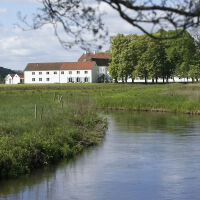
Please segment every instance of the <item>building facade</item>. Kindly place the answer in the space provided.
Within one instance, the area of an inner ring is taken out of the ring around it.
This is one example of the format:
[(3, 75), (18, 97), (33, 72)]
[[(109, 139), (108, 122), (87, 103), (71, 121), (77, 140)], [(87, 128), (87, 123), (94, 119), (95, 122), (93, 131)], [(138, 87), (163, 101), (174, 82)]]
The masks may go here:
[(24, 74), (8, 74), (5, 79), (5, 84), (17, 84), (24, 83)]
[(29, 63), (26, 67), (24, 71), (25, 80), (24, 83), (27, 84), (38, 84), (42, 83), (46, 84), (51, 83), (94, 83), (98, 81), (98, 67), (95, 62), (90, 61), (90, 62), (71, 62), (49, 63)]
[[(92, 61), (96, 62), (96, 63), (98, 67), (99, 73), (99, 78), (98, 76), (99, 82), (104, 82), (106, 80), (110, 81), (111, 79), (108, 72), (108, 66), (111, 61), (111, 54), (108, 52), (103, 52), (97, 53), (94, 51), (93, 53), (89, 53), (85, 52), (78, 60), (78, 62), (85, 62)], [(102, 81), (101, 79), (102, 77)]]

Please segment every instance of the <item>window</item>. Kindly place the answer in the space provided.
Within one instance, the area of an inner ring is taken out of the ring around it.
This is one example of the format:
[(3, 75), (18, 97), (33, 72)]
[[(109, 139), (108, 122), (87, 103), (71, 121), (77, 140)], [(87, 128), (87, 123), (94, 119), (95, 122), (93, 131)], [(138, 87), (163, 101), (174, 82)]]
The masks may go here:
[(42, 75), (42, 72), (39, 72), (39, 75)]
[(83, 62), (86, 62), (87, 60), (88, 59), (83, 59)]
[(33, 83), (35, 80), (35, 78), (32, 78)]
[(49, 73), (50, 72), (46, 72), (47, 76)]
[(72, 82), (72, 78), (67, 79), (70, 81), (68, 82)]
[(86, 76), (84, 79), (85, 82), (88, 82), (88, 78)]
[(69, 74), (72, 74), (72, 71), (69, 71)]
[(61, 71), (61, 74), (64, 74), (64, 71)]
[(39, 81), (42, 81), (42, 78), (39, 78)]
[(85, 71), (85, 74), (88, 74), (88, 71)]
[(35, 75), (35, 72), (32, 72), (32, 75)]
[(54, 74), (57, 74), (57, 72), (54, 72)]
[(80, 71), (77, 71), (77, 74), (80, 74)]
[(80, 78), (78, 76), (76, 79), (77, 82), (80, 82)]
[(49, 81), (51, 79), (47, 78), (46, 77), (46, 81)]

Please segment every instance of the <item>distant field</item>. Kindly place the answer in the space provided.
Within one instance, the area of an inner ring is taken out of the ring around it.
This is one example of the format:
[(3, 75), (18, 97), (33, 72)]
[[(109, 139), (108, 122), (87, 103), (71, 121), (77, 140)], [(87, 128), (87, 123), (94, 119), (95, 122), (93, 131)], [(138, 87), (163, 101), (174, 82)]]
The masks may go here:
[(0, 85), (0, 92), (7, 91), (20, 90), (24, 91), (28, 90), (41, 91), (45, 90), (52, 91), (58, 91), (63, 94), (67, 101), (71, 101), (75, 102), (83, 100), (85, 101), (84, 105), (86, 105), (88, 100), (89, 106), (99, 107), (103, 108), (124, 109), (141, 110), (162, 111), (175, 112), (194, 113), (198, 114), (200, 111), (200, 84), (175, 84), (147, 84), (149, 85), (141, 84), (55, 84), (49, 85), (18, 85), (10, 86)]

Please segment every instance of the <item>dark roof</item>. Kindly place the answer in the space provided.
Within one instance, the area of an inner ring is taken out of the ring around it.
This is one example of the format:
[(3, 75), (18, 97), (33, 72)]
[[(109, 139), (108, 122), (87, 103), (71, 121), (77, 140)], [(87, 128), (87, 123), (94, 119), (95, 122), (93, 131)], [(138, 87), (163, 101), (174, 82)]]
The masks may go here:
[(61, 66), (62, 66), (63, 62), (56, 62), (54, 63), (31, 63), (27, 64), (27, 65), (24, 71), (43, 71), (50, 70), (48, 71), (53, 70), (60, 70)]
[(85, 53), (78, 59), (78, 63), (79, 62), (91, 61), (93, 58), (100, 59), (104, 60), (105, 59), (111, 60), (111, 54), (108, 52), (101, 52), (99, 53)]
[(112, 61), (110, 59), (106, 59), (96, 58), (92, 58), (92, 61), (95, 61), (98, 66), (108, 66), (108, 64)]
[(95, 62), (89, 61), (91, 62), (83, 62), (85, 63), (79, 62), (66, 62), (48, 63), (31, 63), (27, 64), (27, 65), (24, 71), (43, 71), (60, 70), (77, 70), (92, 69), (93, 65), (94, 67)]

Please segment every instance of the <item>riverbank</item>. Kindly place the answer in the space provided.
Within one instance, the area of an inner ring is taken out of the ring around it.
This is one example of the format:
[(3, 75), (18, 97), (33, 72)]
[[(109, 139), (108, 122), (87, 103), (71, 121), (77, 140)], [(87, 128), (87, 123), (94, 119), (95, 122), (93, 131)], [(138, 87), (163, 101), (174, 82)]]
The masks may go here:
[[(75, 105), (66, 100), (66, 98), (57, 92), (42, 90), (5, 90), (0, 92), (0, 164), (0, 178), (15, 177), (28, 173), (37, 168), (43, 167), (56, 162), (62, 159), (68, 159), (79, 153), (84, 149), (90, 146), (98, 144), (103, 139), (106, 127), (106, 121), (100, 117), (93, 111), (88, 108), (82, 106), (84, 102)], [(35, 113), (35, 106), (36, 105), (37, 110)]]
[(103, 138), (106, 127), (106, 122), (98, 116), (96, 108), (104, 109), (125, 110), (145, 111), (168, 112), (198, 114), (200, 113), (200, 84), (151, 84), (147, 85), (143, 84), (55, 84), (51, 85), (14, 85), (12, 86), (0, 85), (0, 177), (15, 177), (24, 174), (29, 173), (36, 168), (42, 167), (58, 161), (64, 158), (70, 158), (89, 146), (98, 144)]

